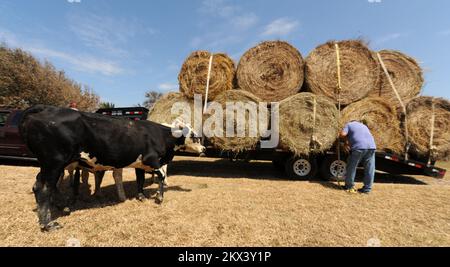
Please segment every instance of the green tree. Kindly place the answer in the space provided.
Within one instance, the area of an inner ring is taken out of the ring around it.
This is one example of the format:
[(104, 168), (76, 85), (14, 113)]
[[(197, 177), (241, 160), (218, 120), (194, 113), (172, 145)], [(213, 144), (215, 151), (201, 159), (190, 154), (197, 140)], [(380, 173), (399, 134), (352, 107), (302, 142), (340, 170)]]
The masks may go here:
[(153, 106), (163, 95), (162, 93), (154, 91), (148, 91), (145, 95), (146, 100), (145, 101), (142, 105), (150, 110), (151, 110)]
[(102, 109), (111, 109), (115, 108), (115, 104), (111, 102), (102, 102), (99, 104), (99, 108)]

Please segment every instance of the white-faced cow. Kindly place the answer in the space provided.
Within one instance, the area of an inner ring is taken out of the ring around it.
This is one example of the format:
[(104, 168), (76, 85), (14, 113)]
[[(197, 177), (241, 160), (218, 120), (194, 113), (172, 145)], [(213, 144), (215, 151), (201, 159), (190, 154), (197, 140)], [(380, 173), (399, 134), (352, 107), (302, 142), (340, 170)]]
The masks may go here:
[[(52, 221), (52, 211), (55, 206), (58, 193), (57, 184), (59, 178), (65, 167), (75, 162), (93, 172), (127, 168), (132, 168), (136, 169), (138, 192), (142, 197), (145, 177), (145, 172), (155, 171), (159, 178), (159, 193), (157, 200), (162, 203), (164, 190), (163, 189), (164, 175), (158, 170), (163, 166), (168, 164), (173, 158), (176, 150), (185, 150), (194, 151), (199, 154), (205, 151), (205, 147), (200, 144), (200, 140), (190, 127), (179, 123), (176, 128), (171, 128), (149, 121), (133, 121), (90, 113), (79, 112), (70, 109), (39, 105), (28, 109), (24, 113), (20, 126), (20, 131), (23, 138), (28, 147), (37, 158), (40, 165), (40, 171), (33, 189), (36, 198), (39, 223), (43, 231), (53, 230), (60, 227), (58, 223)], [(79, 179), (79, 168), (74, 178)]]

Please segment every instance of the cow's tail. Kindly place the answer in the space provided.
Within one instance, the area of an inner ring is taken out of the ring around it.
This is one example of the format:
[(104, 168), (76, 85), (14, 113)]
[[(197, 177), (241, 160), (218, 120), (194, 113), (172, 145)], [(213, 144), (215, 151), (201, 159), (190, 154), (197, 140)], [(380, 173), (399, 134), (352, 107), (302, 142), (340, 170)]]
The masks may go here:
[(27, 128), (25, 127), (25, 123), (30, 115), (39, 113), (45, 110), (46, 106), (42, 105), (36, 105), (25, 110), (20, 121), (18, 126), (20, 135), (22, 139), (26, 144), (27, 142)]

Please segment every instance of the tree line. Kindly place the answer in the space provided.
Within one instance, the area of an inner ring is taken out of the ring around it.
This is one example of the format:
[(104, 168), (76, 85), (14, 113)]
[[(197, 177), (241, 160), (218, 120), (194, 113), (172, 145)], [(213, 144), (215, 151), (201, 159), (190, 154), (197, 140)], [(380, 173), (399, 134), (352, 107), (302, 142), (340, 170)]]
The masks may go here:
[(100, 98), (88, 86), (82, 85), (68, 78), (64, 72), (56, 70), (54, 66), (47, 61), (41, 63), (30, 54), (20, 49), (12, 49), (3, 44), (0, 47), (0, 105), (18, 108), (26, 108), (38, 104), (43, 104), (68, 107), (71, 102), (76, 102), (80, 110), (87, 111), (94, 111), (98, 106)]
[[(67, 107), (73, 102), (77, 103), (77, 108), (82, 111), (94, 112), (99, 108), (115, 108), (115, 103), (100, 102), (100, 98), (92, 89), (85, 85), (78, 83), (67, 77), (64, 71), (59, 71), (48, 61), (41, 62), (34, 57), (29, 53), (19, 48), (11, 48), (4, 44), (0, 44), (0, 106), (6, 106), (16, 108), (24, 109), (37, 104), (53, 105), (54, 106)], [(135, 106), (142, 106), (151, 109), (153, 105), (162, 95), (161, 93), (150, 91), (145, 94), (145, 101), (141, 104)]]

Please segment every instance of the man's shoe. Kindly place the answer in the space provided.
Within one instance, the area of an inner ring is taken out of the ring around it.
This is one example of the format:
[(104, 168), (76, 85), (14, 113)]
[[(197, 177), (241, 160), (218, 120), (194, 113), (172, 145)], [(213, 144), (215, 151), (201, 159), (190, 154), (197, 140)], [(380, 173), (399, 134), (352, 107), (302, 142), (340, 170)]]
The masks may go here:
[(342, 187), (340, 188), (348, 193), (352, 194), (356, 194), (357, 192), (358, 191), (354, 188), (350, 188), (346, 186), (340, 186)]
[(355, 188), (351, 188), (351, 189), (346, 190), (347, 193), (352, 194), (357, 194), (357, 190)]
[(366, 190), (362, 188), (360, 189), (358, 189), (358, 193), (362, 194), (366, 194), (366, 195), (370, 194), (370, 191)]

